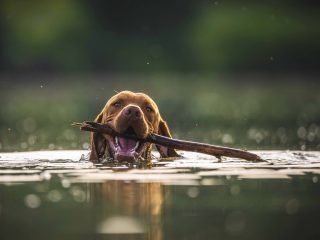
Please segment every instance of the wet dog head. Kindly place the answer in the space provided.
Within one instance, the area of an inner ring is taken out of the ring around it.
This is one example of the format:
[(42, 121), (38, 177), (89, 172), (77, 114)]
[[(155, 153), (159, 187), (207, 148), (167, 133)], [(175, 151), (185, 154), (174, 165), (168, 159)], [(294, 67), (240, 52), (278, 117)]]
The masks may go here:
[[(140, 138), (145, 138), (151, 133), (159, 134), (164, 136), (171, 137), (169, 129), (166, 123), (161, 117), (156, 103), (148, 96), (142, 93), (135, 93), (128, 91), (123, 91), (110, 98), (101, 112), (96, 118), (95, 121), (99, 123), (107, 124), (119, 133), (133, 134)], [(96, 162), (103, 158), (112, 158), (121, 161), (131, 162), (140, 159), (150, 160), (152, 147), (150, 143), (145, 143), (134, 140), (121, 137), (115, 137), (96, 133), (92, 133), (91, 138), (91, 149), (90, 160)], [(156, 146), (160, 153), (161, 157), (175, 157), (179, 155), (172, 149), (161, 146)]]

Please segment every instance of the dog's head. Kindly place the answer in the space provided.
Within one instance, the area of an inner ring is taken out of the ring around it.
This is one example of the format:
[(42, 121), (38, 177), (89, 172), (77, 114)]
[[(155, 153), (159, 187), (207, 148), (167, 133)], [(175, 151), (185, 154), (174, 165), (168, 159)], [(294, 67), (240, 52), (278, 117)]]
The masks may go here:
[[(95, 121), (103, 124), (107, 124), (117, 132), (122, 134), (125, 133), (135, 135), (140, 138), (145, 138), (148, 134), (153, 133), (169, 137), (171, 137), (170, 131), (166, 123), (161, 117), (159, 110), (155, 102), (148, 96), (142, 93), (135, 93), (128, 91), (123, 91), (110, 98), (101, 112), (96, 118)], [(90, 160), (96, 162), (103, 157), (112, 158), (121, 161), (126, 161), (131, 162), (142, 158), (147, 160), (151, 160), (151, 151), (152, 147), (150, 143), (135, 141), (136, 140), (119, 137), (115, 137), (107, 135), (103, 135), (98, 133), (92, 133), (91, 138), (91, 149)], [(157, 146), (157, 148), (160, 153), (161, 157), (174, 157), (178, 156), (174, 149), (167, 148), (162, 146)]]

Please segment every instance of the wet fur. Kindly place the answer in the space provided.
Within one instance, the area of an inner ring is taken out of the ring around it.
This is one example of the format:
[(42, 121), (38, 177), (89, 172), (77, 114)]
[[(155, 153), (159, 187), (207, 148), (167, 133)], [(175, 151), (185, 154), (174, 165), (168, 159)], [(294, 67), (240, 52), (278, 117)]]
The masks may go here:
[[(136, 106), (141, 109), (142, 116), (141, 120), (137, 121), (134, 126), (136, 131), (141, 137), (145, 137), (151, 133), (156, 133), (171, 138), (171, 134), (168, 125), (162, 118), (159, 112), (159, 110), (155, 102), (148, 96), (142, 93), (135, 93), (128, 91), (123, 91), (110, 98), (100, 113), (95, 119), (95, 122), (106, 124), (107, 123), (111, 123), (114, 130), (121, 133), (127, 130), (129, 123), (123, 117), (122, 111), (129, 105)], [(101, 162), (102, 159), (107, 158), (114, 158), (107, 139), (111, 136), (104, 135), (97, 133), (91, 133), (91, 151), (89, 159), (93, 162)], [(174, 149), (156, 145), (157, 148), (160, 154), (161, 158), (174, 157), (179, 156)], [(145, 151), (141, 155), (145, 160), (150, 161), (151, 159), (152, 144), (148, 144)], [(121, 101), (122, 105), (118, 108), (114, 108), (114, 104)], [(147, 106), (151, 107), (153, 111), (151, 113), (145, 110)]]

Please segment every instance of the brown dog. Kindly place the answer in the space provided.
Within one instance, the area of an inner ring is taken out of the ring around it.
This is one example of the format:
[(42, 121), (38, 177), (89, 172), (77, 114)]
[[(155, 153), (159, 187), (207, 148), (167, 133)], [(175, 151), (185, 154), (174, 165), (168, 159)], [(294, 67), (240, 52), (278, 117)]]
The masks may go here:
[[(123, 91), (110, 98), (101, 112), (96, 118), (95, 121), (99, 123), (108, 124), (117, 132), (122, 133), (134, 134), (141, 138), (145, 138), (148, 134), (153, 133), (169, 137), (171, 137), (169, 129), (166, 123), (161, 117), (156, 103), (148, 96), (142, 93), (135, 93), (128, 91)], [(96, 133), (91, 133), (91, 151), (89, 159), (93, 162), (99, 162), (104, 158), (112, 158), (121, 161), (131, 162), (140, 159), (151, 160), (151, 156), (152, 144), (148, 143), (143, 143), (130, 139), (119, 137), (113, 137), (108, 135), (104, 135)], [(157, 148), (162, 158), (171, 157), (175, 157), (179, 156), (174, 149), (156, 145)]]

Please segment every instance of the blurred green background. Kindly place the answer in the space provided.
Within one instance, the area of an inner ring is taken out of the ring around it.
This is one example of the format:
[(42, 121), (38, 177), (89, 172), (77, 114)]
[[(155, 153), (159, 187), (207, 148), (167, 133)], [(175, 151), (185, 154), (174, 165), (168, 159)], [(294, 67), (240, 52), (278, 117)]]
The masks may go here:
[(251, 149), (287, 149), (320, 150), (320, 96), (319, 92), (320, 18), (318, 1), (269, 1), (264, 3), (255, 1), (190, 1), (129, 1), (84, 1), (78, 0), (34, 1), (1, 0), (0, 8), (0, 151), (18, 151), (48, 149), (88, 149), (89, 135), (69, 126), (71, 122), (94, 119), (114, 91), (128, 90), (144, 92), (154, 98), (159, 105), (163, 118), (167, 120), (175, 137), (191, 140)]

